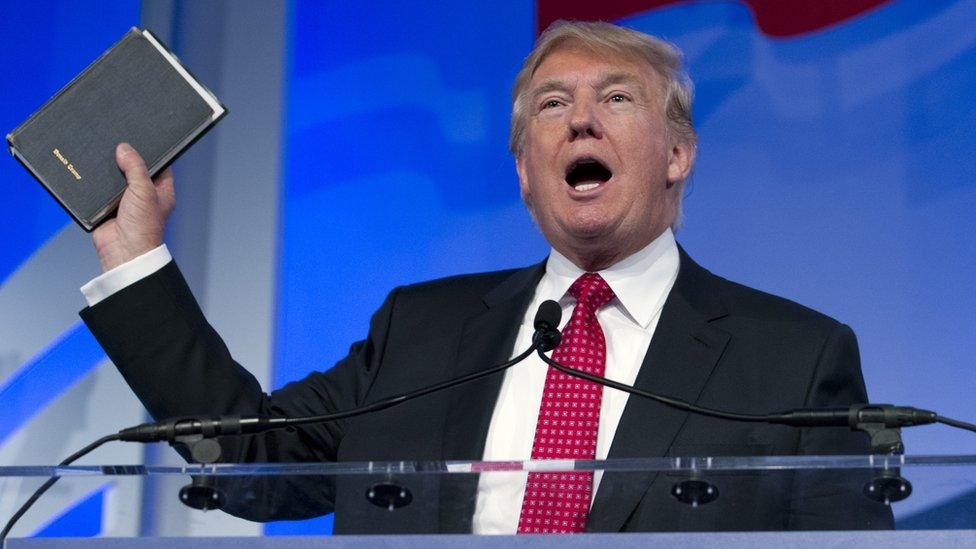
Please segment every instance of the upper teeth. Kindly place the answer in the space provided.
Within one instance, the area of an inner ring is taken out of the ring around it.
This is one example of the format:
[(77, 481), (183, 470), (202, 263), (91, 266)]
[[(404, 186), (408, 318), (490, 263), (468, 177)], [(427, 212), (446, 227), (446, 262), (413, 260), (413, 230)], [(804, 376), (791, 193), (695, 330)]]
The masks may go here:
[(575, 189), (578, 191), (586, 191), (591, 190), (596, 188), (601, 184), (597, 183), (584, 183), (576, 186)]

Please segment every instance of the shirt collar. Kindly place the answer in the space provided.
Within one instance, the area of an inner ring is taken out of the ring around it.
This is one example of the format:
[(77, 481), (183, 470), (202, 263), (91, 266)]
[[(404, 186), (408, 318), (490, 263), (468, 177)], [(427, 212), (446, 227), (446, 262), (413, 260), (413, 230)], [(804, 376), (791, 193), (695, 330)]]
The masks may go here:
[[(676, 279), (680, 260), (675, 239), (669, 227), (657, 238), (641, 250), (606, 269), (598, 271), (617, 296), (607, 305), (617, 308), (639, 326), (646, 329), (663, 305)], [(536, 301), (540, 302), (546, 299), (555, 299), (565, 306), (575, 301), (566, 293), (575, 280), (585, 272), (553, 248), (547, 261), (546, 272), (540, 284)]]

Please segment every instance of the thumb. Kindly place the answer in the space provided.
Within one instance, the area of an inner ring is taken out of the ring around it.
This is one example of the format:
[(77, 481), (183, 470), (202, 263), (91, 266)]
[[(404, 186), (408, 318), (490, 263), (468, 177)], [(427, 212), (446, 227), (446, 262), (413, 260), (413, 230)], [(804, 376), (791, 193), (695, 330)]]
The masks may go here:
[(123, 172), (127, 181), (130, 190), (138, 197), (142, 199), (150, 199), (155, 192), (144, 161), (137, 151), (127, 143), (120, 143), (116, 149), (116, 159), (118, 166)]

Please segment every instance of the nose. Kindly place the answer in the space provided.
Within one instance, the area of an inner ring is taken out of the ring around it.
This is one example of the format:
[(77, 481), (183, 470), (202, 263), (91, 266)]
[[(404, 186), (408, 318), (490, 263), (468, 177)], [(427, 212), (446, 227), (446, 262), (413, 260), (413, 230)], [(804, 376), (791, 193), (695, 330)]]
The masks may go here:
[(596, 111), (596, 107), (593, 103), (586, 101), (576, 101), (570, 114), (569, 124), (570, 140), (590, 137), (599, 139), (603, 137), (603, 127)]

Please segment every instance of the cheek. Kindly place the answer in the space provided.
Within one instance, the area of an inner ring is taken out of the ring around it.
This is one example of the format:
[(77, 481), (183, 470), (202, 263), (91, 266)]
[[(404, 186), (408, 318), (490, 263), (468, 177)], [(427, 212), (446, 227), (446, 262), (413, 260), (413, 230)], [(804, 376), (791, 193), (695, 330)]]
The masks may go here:
[(669, 163), (667, 147), (663, 136), (645, 134), (645, 135), (635, 137), (629, 149), (632, 155), (631, 159), (638, 168), (642, 178), (650, 184), (655, 185), (659, 184), (663, 185), (667, 178), (669, 169)]
[(520, 185), (524, 188), (523, 193), (528, 192), (538, 196), (553, 192), (553, 181), (555, 177), (554, 167), (549, 155), (544, 151), (536, 147), (527, 157), (531, 159), (525, 164), (524, 177), (520, 177)]

